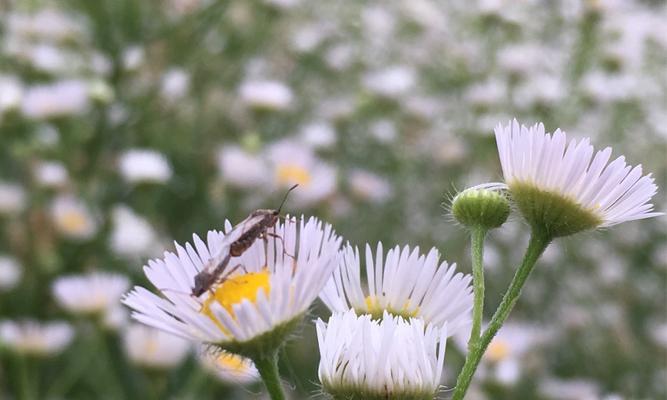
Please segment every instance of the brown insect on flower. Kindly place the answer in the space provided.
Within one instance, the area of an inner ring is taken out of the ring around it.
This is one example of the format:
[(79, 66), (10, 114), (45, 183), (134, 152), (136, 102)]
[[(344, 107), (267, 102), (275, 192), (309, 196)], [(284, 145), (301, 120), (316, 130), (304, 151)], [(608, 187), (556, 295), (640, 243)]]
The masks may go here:
[[(228, 276), (243, 265), (237, 265), (225, 273), (227, 267), (232, 257), (240, 257), (258, 238), (262, 238), (266, 243), (268, 236), (283, 239), (267, 230), (274, 227), (280, 217), (281, 210), (290, 192), (299, 185), (294, 185), (286, 193), (278, 209), (260, 209), (253, 212), (244, 220), (238, 224), (226, 235), (220, 251), (208, 261), (205, 267), (194, 278), (194, 286), (191, 294), (197, 298), (210, 289), (216, 284), (222, 282)], [(265, 259), (268, 259), (268, 246), (265, 246)]]

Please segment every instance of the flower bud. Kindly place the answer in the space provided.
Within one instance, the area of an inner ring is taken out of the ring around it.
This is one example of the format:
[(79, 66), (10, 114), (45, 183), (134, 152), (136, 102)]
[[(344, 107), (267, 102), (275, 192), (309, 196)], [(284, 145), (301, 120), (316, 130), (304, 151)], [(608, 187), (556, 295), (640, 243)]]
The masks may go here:
[(455, 196), (452, 202), (451, 208), (451, 212), (456, 221), (469, 228), (478, 228), (491, 229), (499, 227), (507, 220), (510, 212), (510, 204), (504, 193), (495, 189), (491, 186), (484, 185), (467, 189)]

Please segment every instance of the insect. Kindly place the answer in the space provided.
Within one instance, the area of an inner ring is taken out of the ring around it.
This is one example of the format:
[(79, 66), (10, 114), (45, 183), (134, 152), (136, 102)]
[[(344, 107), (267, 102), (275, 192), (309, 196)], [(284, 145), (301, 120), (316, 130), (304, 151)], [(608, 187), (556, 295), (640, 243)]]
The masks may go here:
[[(198, 297), (207, 291), (211, 289), (213, 285), (224, 280), (224, 279), (243, 265), (238, 264), (225, 274), (225, 271), (232, 257), (237, 257), (241, 255), (259, 238), (266, 240), (267, 236), (277, 236), (268, 232), (268, 229), (275, 227), (280, 215), (281, 210), (290, 192), (299, 185), (294, 185), (286, 193), (278, 209), (262, 209), (252, 212), (247, 218), (237, 225), (226, 235), (220, 251), (208, 261), (205, 267), (194, 278), (194, 285), (191, 295)], [(268, 258), (268, 246), (265, 246), (265, 259)]]

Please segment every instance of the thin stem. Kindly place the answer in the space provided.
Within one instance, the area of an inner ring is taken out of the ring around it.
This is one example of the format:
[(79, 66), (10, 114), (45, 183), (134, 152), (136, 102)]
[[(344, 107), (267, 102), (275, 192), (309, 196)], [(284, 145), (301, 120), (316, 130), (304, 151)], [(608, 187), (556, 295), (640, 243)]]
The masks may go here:
[(18, 359), (20, 378), (20, 392), (21, 394), (20, 399), (25, 400), (31, 400), (36, 399), (31, 388), (34, 382), (31, 382), (29, 370), (28, 359), (29, 356), (25, 354), (18, 354), (17, 359)]
[(469, 352), (472, 352), (480, 337), (481, 328), (483, 316), (484, 300), (484, 291), (483, 250), (484, 240), (488, 231), (484, 228), (478, 227), (471, 230), (471, 254), (472, 260), (473, 282), (474, 298), (472, 327), (468, 345)]
[(274, 400), (285, 400), (285, 395), (280, 382), (280, 377), (279, 377), (277, 361), (278, 361), (277, 352), (275, 354), (265, 357), (260, 357), (253, 359), (256, 367), (260, 374), (260, 375), (264, 382), (271, 399)]
[(462, 400), (464, 397), (482, 357), (488, 346), (509, 315), (520, 295), (522, 288), (536, 263), (539, 258), (550, 242), (551, 238), (541, 232), (537, 232), (533, 231), (530, 240), (528, 247), (521, 265), (517, 270), (513, 279), (499, 306), (493, 316), (488, 327), (481, 337), (474, 349), (468, 353), (464, 366), (458, 378), (456, 387), (453, 395), (452, 400)]

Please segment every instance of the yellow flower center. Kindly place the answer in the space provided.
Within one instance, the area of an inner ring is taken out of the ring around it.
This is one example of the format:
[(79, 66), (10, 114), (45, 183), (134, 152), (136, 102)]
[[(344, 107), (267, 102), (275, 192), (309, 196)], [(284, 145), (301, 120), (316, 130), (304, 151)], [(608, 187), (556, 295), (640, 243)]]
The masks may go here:
[(60, 220), (60, 224), (63, 230), (67, 232), (74, 232), (76, 233), (81, 232), (85, 229), (87, 225), (87, 221), (84, 215), (76, 211), (67, 211), (61, 216)]
[(505, 358), (509, 355), (510, 351), (510, 346), (504, 341), (495, 338), (489, 346), (486, 353), (487, 357), (493, 362), (497, 362)]
[(299, 184), (301, 186), (307, 186), (310, 182), (312, 178), (308, 170), (298, 165), (292, 164), (284, 164), (278, 166), (276, 173), (277, 175), (277, 179), (280, 184), (287, 185)]
[(235, 372), (244, 372), (247, 368), (247, 364), (246, 360), (242, 357), (231, 353), (223, 352), (217, 357), (216, 362), (218, 366)]
[(227, 332), (227, 329), (222, 326), (212, 312), (210, 308), (212, 303), (216, 302), (228, 311), (233, 318), (236, 318), (233, 309), (233, 305), (240, 303), (245, 300), (255, 303), (259, 289), (262, 289), (267, 297), (270, 292), (270, 274), (268, 269), (264, 269), (259, 272), (252, 272), (234, 276), (224, 280), (205, 301), (200, 312), (207, 316), (223, 331)]
[(381, 299), (376, 296), (370, 295), (365, 298), (365, 302), (366, 310), (357, 310), (358, 313), (370, 314), (375, 319), (381, 319), (383, 315), (384, 311), (396, 316), (400, 316), (404, 318), (416, 317), (419, 312), (419, 307), (412, 307), (409, 298), (402, 307), (402, 308), (386, 307), (382, 305)]

